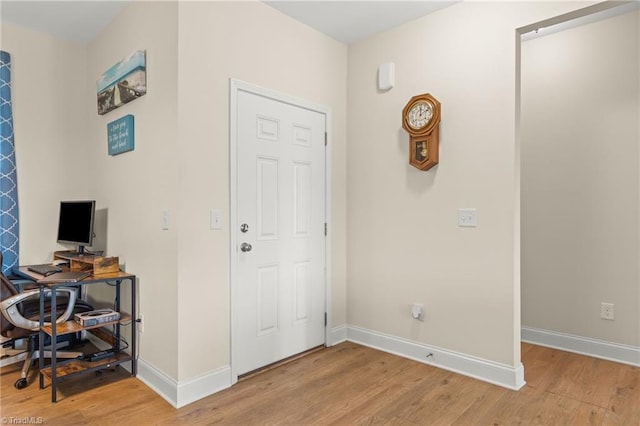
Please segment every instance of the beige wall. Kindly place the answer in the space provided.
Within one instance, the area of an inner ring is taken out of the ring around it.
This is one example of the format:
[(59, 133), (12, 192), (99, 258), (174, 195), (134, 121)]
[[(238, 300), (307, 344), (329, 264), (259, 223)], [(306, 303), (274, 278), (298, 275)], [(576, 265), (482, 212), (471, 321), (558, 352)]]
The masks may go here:
[[(2, 26), (3, 45), (28, 56), (48, 72), (49, 51), (59, 52), (72, 66), (51, 78), (42, 70), (33, 71), (40, 79), (32, 89), (16, 81), (16, 105), (36, 95), (55, 107), (63, 92), (57, 90), (54, 77), (83, 82), (72, 110), (16, 106), (21, 129), (34, 117), (52, 114), (50, 128), (57, 130), (54, 123), (85, 121), (81, 131), (58, 137), (66, 154), (50, 149), (51, 158), (68, 158), (67, 147), (84, 162), (82, 184), (66, 175), (68, 184), (51, 196), (50, 205), (68, 196), (92, 196), (108, 211), (107, 250), (118, 255), (140, 279), (140, 309), (145, 315), (145, 332), (141, 335), (140, 358), (180, 384), (230, 364), (229, 275), (229, 78), (235, 78), (325, 105), (332, 109), (332, 254), (333, 326), (348, 324), (510, 365), (519, 364), (520, 303), (517, 163), (515, 136), (515, 29), (581, 7), (582, 3), (463, 2), (354, 45), (348, 48), (258, 2), (144, 2), (131, 4), (87, 49), (52, 40), (41, 46), (39, 36)], [(408, 137), (401, 127), (401, 110), (411, 96), (429, 91), (442, 102), (440, 165), (426, 173), (408, 166)], [(135, 49), (147, 49), (148, 95), (101, 118), (95, 112), (95, 78), (111, 65)], [(136, 117), (136, 151), (114, 157), (106, 155), (106, 123), (129, 113)], [(380, 94), (375, 87), (377, 66), (390, 60), (396, 63), (396, 89)], [(21, 186), (21, 203), (35, 203), (41, 182), (50, 182), (54, 169)], [(478, 208), (478, 228), (457, 228), (457, 208)], [(40, 229), (55, 229), (55, 220), (31, 207), (25, 220)], [(33, 245), (52, 247), (53, 230), (50, 237), (32, 237), (24, 257), (34, 261), (43, 257)], [(209, 230), (209, 209), (224, 210), (224, 230)], [(409, 311), (412, 302), (425, 303), (425, 322), (412, 321)], [(161, 209), (170, 210), (170, 230), (161, 231)], [(39, 173), (38, 164), (23, 167), (26, 173)], [(37, 134), (29, 138), (34, 147), (43, 143)]]
[[(175, 382), (202, 376), (230, 364), (229, 235), (229, 78), (236, 78), (330, 107), (332, 115), (332, 282), (333, 326), (346, 322), (346, 47), (259, 2), (133, 2), (88, 47), (68, 43), (2, 23), (2, 47), (14, 55), (14, 100), (22, 221), (21, 234), (23, 261), (36, 263), (50, 257), (54, 249), (58, 202), (64, 198), (96, 198), (98, 210), (107, 215), (106, 236), (99, 235), (100, 246), (118, 257), (127, 270), (138, 275), (139, 312), (145, 315), (144, 333), (139, 334), (139, 358)], [(96, 113), (96, 80), (100, 74), (136, 49), (147, 49), (147, 95), (101, 117)], [(135, 151), (108, 157), (106, 124), (126, 114), (135, 116)], [(222, 208), (224, 230), (209, 230), (209, 209)], [(95, 301), (112, 302), (112, 294), (94, 290), (90, 295)], [(161, 213), (166, 207), (170, 214), (170, 230), (161, 230)], [(128, 291), (123, 298), (123, 306), (128, 306)]]
[[(509, 365), (518, 365), (520, 361), (519, 334), (519, 284), (517, 280), (519, 255), (515, 222), (517, 200), (515, 152), (515, 29), (580, 7), (580, 3), (463, 2), (351, 46), (349, 50), (348, 108), (349, 127), (348, 164), (348, 324)], [(426, 173), (408, 166), (408, 136), (401, 128), (401, 111), (411, 96), (429, 92), (442, 102), (442, 120), (440, 126), (440, 164)], [(375, 84), (377, 66), (390, 60), (396, 64), (396, 87), (388, 93), (378, 93)], [(478, 214), (478, 228), (457, 228), (457, 208), (476, 207)], [(411, 319), (410, 307), (413, 302), (424, 303), (426, 312), (425, 322)]]
[[(639, 161), (639, 40), (638, 11), (524, 42), (522, 49), (522, 323), (526, 326), (636, 346), (640, 345), (640, 282), (639, 196), (640, 190)], [(600, 302), (615, 303), (615, 322), (600, 319)]]
[[(172, 378), (178, 378), (177, 298), (180, 291), (177, 274), (177, 264), (179, 165), (175, 159), (179, 154), (177, 102), (178, 80), (177, 4), (173, 2), (134, 2), (121, 13), (87, 47), (86, 95), (84, 99), (85, 117), (88, 129), (86, 140), (89, 146), (87, 157), (90, 168), (89, 192), (97, 201), (97, 208), (106, 208), (108, 213), (107, 252), (119, 256), (127, 271), (134, 273), (138, 276), (139, 313), (144, 314), (144, 333), (140, 333), (140, 358)], [(103, 116), (97, 115), (96, 100), (96, 80), (108, 68), (137, 49), (146, 49), (148, 94)], [(127, 114), (135, 115), (135, 151), (114, 156), (107, 156), (107, 124)], [(169, 230), (161, 230), (163, 208), (170, 210)], [(125, 297), (124, 306), (130, 304)]]
[[(181, 167), (179, 262), (179, 350), (180, 380), (196, 376), (206, 368), (213, 369), (230, 363), (229, 244), (229, 172), (229, 79), (233, 78), (308, 100), (331, 108), (333, 120), (332, 193), (332, 218), (333, 238), (332, 255), (333, 325), (345, 324), (346, 318), (346, 184), (346, 47), (261, 3), (255, 2), (188, 2), (180, 4), (179, 48), (180, 54), (179, 68), (180, 152), (177, 158)], [(209, 211), (212, 207), (223, 209), (225, 226), (222, 231), (209, 231)], [(210, 272), (202, 273), (202, 265), (206, 265)]]
[(23, 264), (38, 263), (51, 258), (53, 251), (66, 248), (56, 244), (59, 203), (61, 199), (83, 199), (88, 196), (89, 165), (86, 160), (87, 153), (86, 126), (84, 116), (86, 57), (84, 46), (37, 33), (3, 22), (1, 30), (1, 48), (11, 54), (12, 64), (12, 97), (20, 211), (20, 260)]

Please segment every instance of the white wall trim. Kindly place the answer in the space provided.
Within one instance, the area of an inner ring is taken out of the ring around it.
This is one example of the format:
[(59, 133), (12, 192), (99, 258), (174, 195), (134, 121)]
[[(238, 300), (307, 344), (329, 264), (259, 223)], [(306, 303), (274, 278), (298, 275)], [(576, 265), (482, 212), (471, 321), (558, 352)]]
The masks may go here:
[(177, 382), (170, 377), (166, 375), (156, 368), (142, 359), (139, 358), (137, 364), (138, 369), (137, 378), (159, 395), (175, 408), (177, 408)]
[[(525, 385), (523, 364), (514, 367), (498, 363), (405, 339), (349, 325), (341, 325), (330, 330), (330, 339), (333, 345), (349, 341), (456, 373), (517, 391)], [(163, 373), (155, 367), (139, 358), (138, 363), (138, 379), (153, 390), (175, 408), (179, 408), (232, 386), (235, 382), (231, 366), (225, 366), (196, 378), (178, 382)], [(431, 352), (433, 356), (425, 358)]]
[(640, 347), (631, 346), (563, 333), (523, 326), (521, 329), (521, 340), (524, 342), (566, 351), (626, 364), (640, 367)]
[[(163, 373), (154, 366), (139, 358), (138, 361), (138, 371), (137, 378), (159, 395), (175, 408), (179, 408), (220, 391), (225, 389), (231, 386), (231, 370), (229, 366), (222, 367), (199, 377), (182, 382), (178, 382)], [(93, 344), (101, 350), (111, 348), (108, 344), (91, 334), (87, 332), (87, 339)], [(131, 372), (130, 362), (127, 362), (120, 365), (125, 371)]]
[(141, 359), (138, 359), (138, 373), (137, 378), (159, 395), (175, 408), (180, 408), (191, 403), (223, 390), (231, 386), (231, 370), (229, 366), (225, 366), (198, 377), (181, 382), (177, 382), (173, 379), (167, 376), (155, 367)]
[[(513, 390), (519, 390), (525, 385), (524, 374), (524, 368), (522, 363), (515, 367), (482, 359), (436, 347), (353, 326), (347, 326), (347, 340), (366, 346), (450, 371), (474, 378)], [(434, 354), (430, 358), (425, 356), (430, 353)]]
[(331, 334), (330, 340), (331, 344), (327, 343), (327, 346), (333, 346), (343, 342), (347, 341), (347, 333), (348, 325), (341, 325), (334, 328), (330, 330), (330, 336)]
[[(524, 377), (524, 367), (521, 363), (515, 367), (432, 346), (350, 325), (341, 325), (329, 330), (331, 346), (349, 341), (456, 373), (514, 390), (519, 390), (526, 384)], [(230, 387), (234, 383), (231, 366), (225, 366), (196, 378), (178, 383), (144, 360), (138, 359), (138, 379), (157, 393), (175, 408), (179, 408)], [(522, 327), (522, 341), (530, 343), (640, 367), (640, 347), (625, 345), (529, 327)], [(433, 356), (425, 358), (431, 352)]]
[(225, 366), (198, 377), (188, 380), (179, 382), (177, 388), (177, 408), (179, 408), (203, 398), (228, 388), (232, 385), (230, 366)]
[(333, 127), (332, 110), (328, 107), (320, 107), (325, 115), (325, 130), (327, 137), (327, 143), (325, 147), (325, 222), (328, 228), (325, 240), (325, 312), (327, 320), (325, 326), (325, 345), (330, 346), (335, 344), (331, 331), (332, 329), (332, 282), (331, 278), (332, 270), (332, 237), (333, 233), (332, 210), (332, 163)]

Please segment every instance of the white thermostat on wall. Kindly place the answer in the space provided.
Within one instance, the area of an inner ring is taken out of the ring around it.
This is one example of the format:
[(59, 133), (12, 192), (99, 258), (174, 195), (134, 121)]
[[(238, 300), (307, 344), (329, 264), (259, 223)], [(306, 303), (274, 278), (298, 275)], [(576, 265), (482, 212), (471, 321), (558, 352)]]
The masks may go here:
[(395, 66), (393, 62), (389, 62), (381, 65), (378, 70), (378, 86), (379, 90), (389, 90), (394, 87), (395, 83)]

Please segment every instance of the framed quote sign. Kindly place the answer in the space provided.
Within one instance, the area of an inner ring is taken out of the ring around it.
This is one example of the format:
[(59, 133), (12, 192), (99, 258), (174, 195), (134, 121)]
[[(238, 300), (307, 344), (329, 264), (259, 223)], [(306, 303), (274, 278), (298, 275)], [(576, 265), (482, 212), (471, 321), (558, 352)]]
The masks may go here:
[(134, 150), (134, 116), (130, 114), (122, 117), (121, 118), (107, 124), (108, 140), (108, 154), (111, 156)]

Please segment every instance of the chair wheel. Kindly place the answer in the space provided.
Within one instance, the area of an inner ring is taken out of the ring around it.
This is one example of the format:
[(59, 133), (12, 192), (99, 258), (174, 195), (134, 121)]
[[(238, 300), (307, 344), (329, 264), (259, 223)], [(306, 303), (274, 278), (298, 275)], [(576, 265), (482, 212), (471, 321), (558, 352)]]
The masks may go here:
[(28, 383), (26, 378), (21, 378), (17, 380), (14, 385), (16, 389), (22, 389), (26, 387), (27, 387)]

